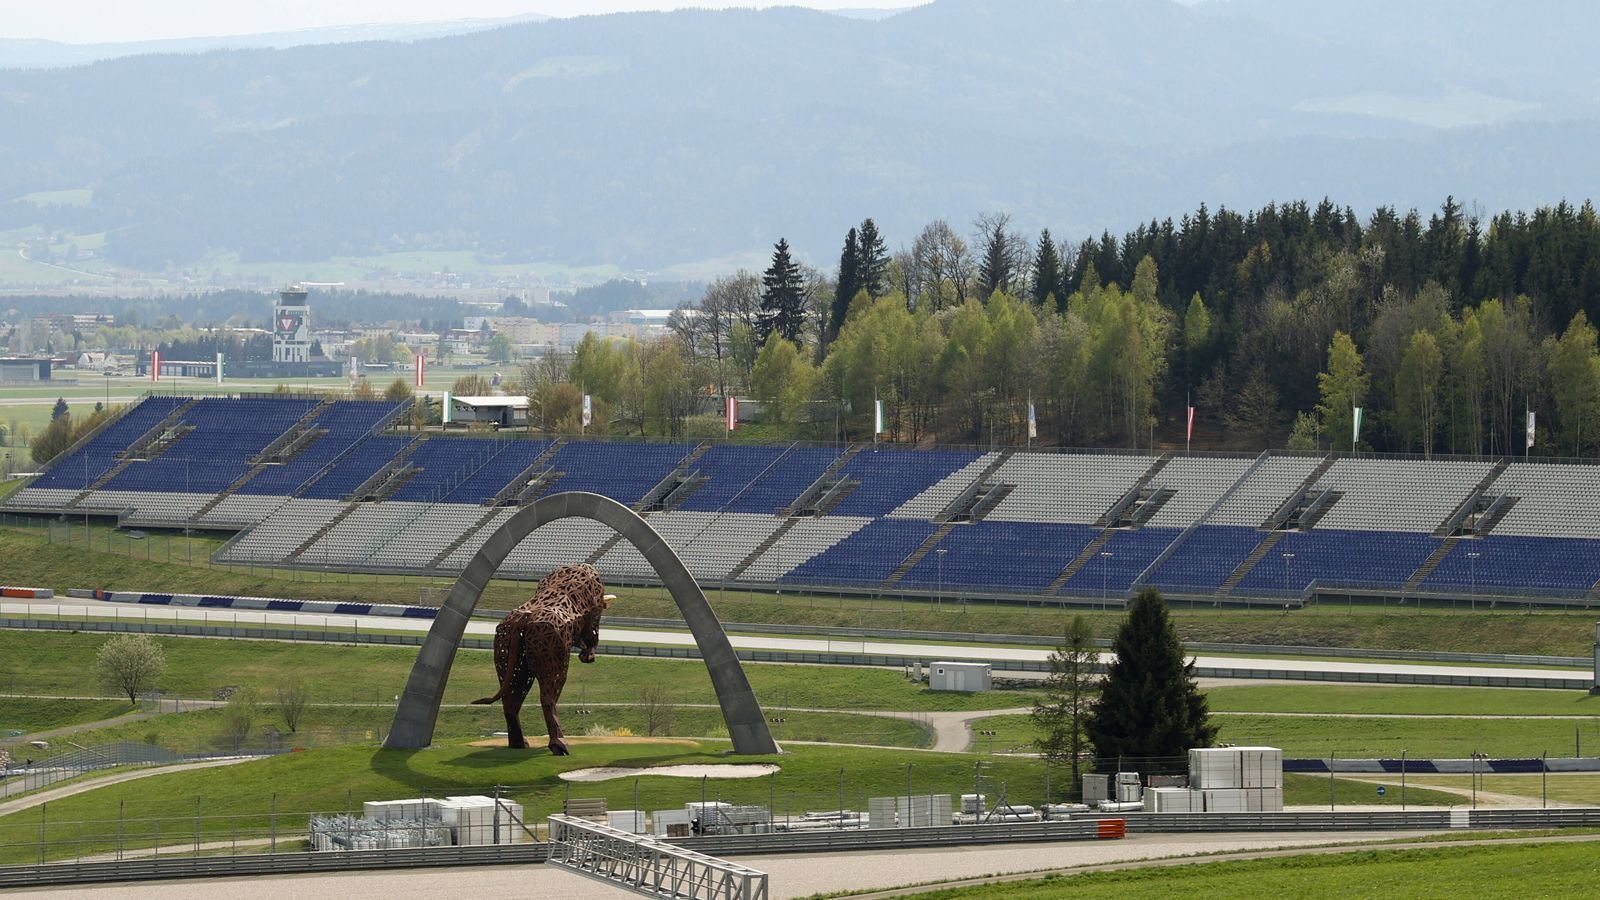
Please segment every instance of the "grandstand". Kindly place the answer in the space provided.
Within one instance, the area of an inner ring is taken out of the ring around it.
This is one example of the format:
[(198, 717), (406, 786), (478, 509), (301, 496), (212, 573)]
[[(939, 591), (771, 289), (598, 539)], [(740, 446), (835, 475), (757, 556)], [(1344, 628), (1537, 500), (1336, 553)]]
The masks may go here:
[[(1582, 603), (1600, 596), (1600, 466), (1581, 462), (1401, 458), (1268, 452), (1258, 456), (792, 445), (773, 446), (407, 434), (394, 431), (403, 404), (249, 395), (237, 398), (148, 397), (66, 451), (7, 504), (12, 513), (115, 516), (119, 524), (237, 532), (216, 556), (223, 563), (421, 574), (456, 573), (517, 508), (551, 492), (582, 490), (602, 493), (644, 514), (706, 584), (1088, 601), (1122, 598), (1143, 586), (1223, 602), (1279, 602), (1329, 591), (1405, 597), (1523, 597)], [(511, 553), (503, 574), (536, 579), (563, 562), (589, 561), (614, 583), (651, 583), (654, 576), (639, 553), (598, 523), (566, 519), (540, 528)]]

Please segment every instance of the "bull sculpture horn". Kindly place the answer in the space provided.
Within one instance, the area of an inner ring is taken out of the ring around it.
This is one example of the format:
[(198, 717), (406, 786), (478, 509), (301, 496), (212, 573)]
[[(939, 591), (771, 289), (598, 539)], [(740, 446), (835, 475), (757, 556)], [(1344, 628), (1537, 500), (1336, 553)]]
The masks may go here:
[(613, 594), (603, 594), (603, 601), (608, 608), (617, 598), (617, 595)]

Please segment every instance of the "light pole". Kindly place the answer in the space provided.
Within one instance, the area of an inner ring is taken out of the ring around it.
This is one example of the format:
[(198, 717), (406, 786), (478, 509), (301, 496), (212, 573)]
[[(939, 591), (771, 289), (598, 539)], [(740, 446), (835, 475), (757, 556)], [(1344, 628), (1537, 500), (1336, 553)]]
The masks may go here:
[(1102, 611), (1106, 610), (1108, 598), (1107, 585), (1107, 573), (1110, 558), (1114, 555), (1112, 551), (1101, 551), (1099, 555), (1102, 561)]
[(1476, 580), (1475, 573), (1476, 559), (1481, 555), (1479, 551), (1473, 550), (1466, 553), (1469, 560), (1470, 582), (1471, 587), (1470, 598), (1471, 610), (1475, 612), (1476, 590)]
[(1281, 554), (1285, 562), (1284, 579), (1284, 589), (1286, 594), (1290, 592), (1291, 574), (1291, 562), (1295, 555), (1293, 552), (1285, 552)]

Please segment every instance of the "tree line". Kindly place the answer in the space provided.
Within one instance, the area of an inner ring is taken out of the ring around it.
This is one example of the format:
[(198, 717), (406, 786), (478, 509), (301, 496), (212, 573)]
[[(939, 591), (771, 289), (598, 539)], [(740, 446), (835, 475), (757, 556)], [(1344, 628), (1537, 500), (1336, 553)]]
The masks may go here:
[(529, 363), (519, 384), (535, 399), (536, 423), (566, 431), (585, 393), (605, 406), (605, 429), (672, 435), (695, 429), (694, 413), (709, 396), (760, 400), (766, 437), (870, 438), (876, 403), (883, 403), (887, 440), (1018, 443), (1028, 439), (1030, 405), (1039, 442), (1071, 446), (1183, 445), (1189, 405), (1196, 408), (1195, 447), (1221, 449), (1312, 448), (1398, 452), (1494, 454), (1524, 451), (1527, 413), (1538, 416), (1536, 454), (1584, 455), (1600, 450), (1600, 359), (1594, 323), (1600, 312), (1600, 224), (1590, 203), (1482, 217), (1449, 198), (1430, 216), (1381, 208), (1365, 219), (1333, 202), (1272, 204), (1250, 212), (1209, 209), (1076, 243), (1020, 233), (1005, 214), (980, 215), (967, 234), (937, 219), (895, 251), (870, 218), (848, 230), (831, 273), (808, 268), (781, 239), (765, 272), (740, 271), (713, 281), (698, 300), (678, 306), (667, 338), (647, 345), (587, 338), (569, 359)]

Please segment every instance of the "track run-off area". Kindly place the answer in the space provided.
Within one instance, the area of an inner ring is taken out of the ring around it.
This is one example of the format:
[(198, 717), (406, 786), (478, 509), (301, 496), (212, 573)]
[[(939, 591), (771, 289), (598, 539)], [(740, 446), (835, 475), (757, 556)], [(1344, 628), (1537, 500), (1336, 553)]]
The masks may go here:
[[(0, 614), (27, 617), (84, 617), (125, 621), (198, 623), (216, 626), (300, 628), (326, 632), (336, 641), (336, 633), (427, 632), (433, 621), (385, 616), (363, 616), (161, 606), (120, 607), (102, 601), (65, 597), (42, 601), (0, 601)], [(1409, 662), (1401, 660), (1330, 660), (1291, 656), (1197, 655), (1192, 658), (1199, 669), (1229, 669), (1238, 678), (1270, 677), (1271, 673), (1293, 673), (1288, 677), (1334, 680), (1381, 680), (1387, 676), (1410, 677), (1549, 679), (1591, 680), (1594, 674), (1589, 669)], [(1043, 647), (1010, 647), (985, 644), (906, 642), (833, 637), (788, 637), (752, 634), (730, 634), (735, 650), (901, 657), (928, 660), (1047, 663), (1051, 650)], [(613, 645), (692, 647), (696, 644), (689, 630), (653, 630), (601, 626), (602, 643)], [(467, 635), (492, 637), (496, 624), (494, 619), (475, 619), (466, 625)], [(1113, 655), (1104, 652), (1101, 660), (1109, 662)]]

